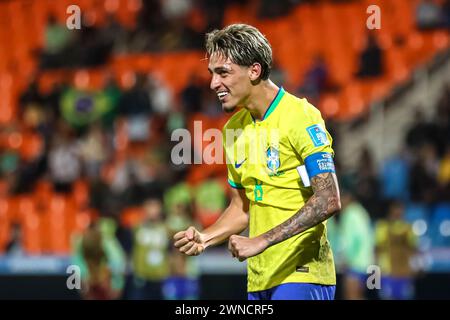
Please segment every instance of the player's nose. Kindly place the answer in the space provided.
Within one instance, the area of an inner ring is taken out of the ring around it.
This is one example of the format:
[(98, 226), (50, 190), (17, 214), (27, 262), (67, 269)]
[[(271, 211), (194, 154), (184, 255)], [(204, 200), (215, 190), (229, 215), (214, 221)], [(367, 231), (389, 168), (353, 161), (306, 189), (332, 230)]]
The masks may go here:
[(217, 75), (213, 75), (210, 83), (210, 88), (215, 91), (217, 91), (220, 86), (220, 80), (218, 76)]

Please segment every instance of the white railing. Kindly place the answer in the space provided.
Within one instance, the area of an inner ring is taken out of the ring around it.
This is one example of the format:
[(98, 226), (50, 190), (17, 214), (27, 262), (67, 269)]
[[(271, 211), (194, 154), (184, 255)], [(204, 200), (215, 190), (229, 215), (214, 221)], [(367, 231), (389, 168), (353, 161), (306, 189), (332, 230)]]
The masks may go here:
[(355, 168), (360, 158), (360, 154), (364, 147), (367, 147), (373, 155), (376, 168), (387, 158), (401, 151), (407, 131), (411, 126), (414, 121), (415, 110), (420, 109), (427, 119), (431, 119), (435, 115), (438, 100), (441, 96), (445, 85), (450, 82), (450, 55), (448, 53), (447, 57), (439, 68), (433, 72), (430, 72), (430, 65), (423, 66), (414, 71), (413, 75), (412, 84), (402, 95), (391, 104), (387, 110), (385, 107), (386, 101), (382, 101), (371, 105), (369, 120), (353, 129), (350, 124), (343, 124), (338, 128), (339, 142), (339, 152), (338, 156), (343, 169), (348, 170)]

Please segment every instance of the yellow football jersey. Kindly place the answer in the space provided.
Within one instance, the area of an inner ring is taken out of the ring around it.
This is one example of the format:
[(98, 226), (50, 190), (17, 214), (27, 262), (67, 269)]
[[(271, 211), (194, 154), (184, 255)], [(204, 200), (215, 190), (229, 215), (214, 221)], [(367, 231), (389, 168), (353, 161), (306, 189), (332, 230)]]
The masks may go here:
[[(332, 139), (327, 131), (319, 110), (303, 99), (299, 99), (280, 88), (274, 100), (261, 121), (254, 120), (249, 111), (243, 109), (232, 116), (223, 129), (224, 145), (227, 163), (229, 184), (235, 188), (244, 188), (247, 197), (250, 201), (249, 237), (254, 237), (266, 232), (287, 220), (301, 209), (314, 192), (309, 183), (309, 178), (321, 172), (334, 172)], [(268, 289), (283, 283), (301, 282), (328, 285), (334, 285), (336, 280), (333, 257), (326, 233), (326, 223), (324, 222), (304, 232), (272, 246), (259, 255), (248, 259), (248, 291), (253, 292)]]

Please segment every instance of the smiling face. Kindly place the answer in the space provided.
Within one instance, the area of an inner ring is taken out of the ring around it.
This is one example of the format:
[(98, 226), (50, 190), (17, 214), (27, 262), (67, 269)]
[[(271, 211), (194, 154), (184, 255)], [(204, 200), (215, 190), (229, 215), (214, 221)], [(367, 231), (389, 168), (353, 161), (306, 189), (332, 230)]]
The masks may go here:
[(215, 91), (222, 105), (222, 109), (226, 112), (232, 112), (239, 106), (245, 105), (251, 91), (252, 85), (251, 81), (255, 79), (254, 67), (247, 67), (238, 65), (232, 62), (230, 58), (226, 58), (222, 55), (217, 53), (210, 56), (208, 69), (212, 77), (210, 85), (210, 88)]

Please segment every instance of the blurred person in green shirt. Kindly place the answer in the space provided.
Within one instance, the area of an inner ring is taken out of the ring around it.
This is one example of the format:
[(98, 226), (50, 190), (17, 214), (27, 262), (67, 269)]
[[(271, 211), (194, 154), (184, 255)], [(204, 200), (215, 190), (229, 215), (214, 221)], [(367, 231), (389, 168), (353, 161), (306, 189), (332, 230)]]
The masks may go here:
[(92, 224), (83, 235), (74, 239), (74, 253), (73, 260), (76, 265), (80, 267), (82, 281), (81, 290), (81, 297), (84, 299), (107, 300), (120, 298), (124, 285), (124, 277), (126, 265), (125, 255), (118, 241), (115, 237), (116, 224), (111, 218), (100, 218), (97, 222)]
[(47, 25), (45, 31), (45, 40), (44, 44), (45, 48), (45, 52), (51, 54), (58, 54), (68, 45), (71, 40), (71, 32), (65, 25), (61, 24), (57, 21), (56, 16), (50, 15), (48, 19)]
[(370, 217), (366, 209), (359, 203), (348, 189), (342, 188), (341, 193), (341, 200), (342, 208), (341, 213), (328, 220), (327, 227), (329, 240), (334, 253), (336, 264), (343, 274), (343, 299), (353, 300), (366, 299), (365, 292), (367, 277), (367, 268), (374, 263), (374, 238)]

